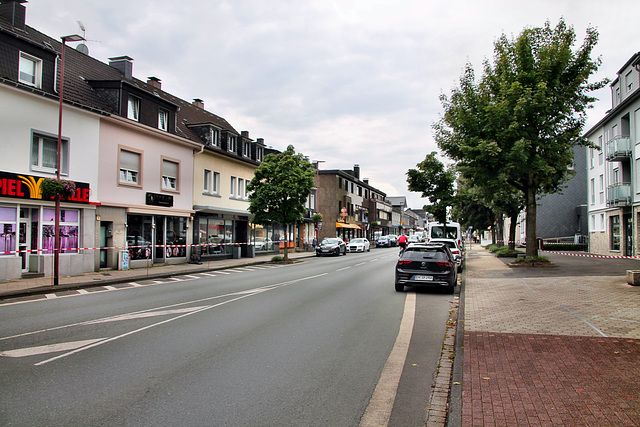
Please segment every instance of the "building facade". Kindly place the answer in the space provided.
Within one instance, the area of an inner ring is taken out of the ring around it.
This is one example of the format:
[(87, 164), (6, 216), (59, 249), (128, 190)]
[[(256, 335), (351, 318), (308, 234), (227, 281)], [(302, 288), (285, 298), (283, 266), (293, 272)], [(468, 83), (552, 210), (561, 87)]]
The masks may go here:
[(640, 218), (640, 151), (637, 145), (640, 141), (640, 52), (635, 54), (620, 68), (615, 79), (611, 84), (611, 108), (603, 118), (584, 135), (599, 149), (590, 149), (586, 156), (588, 175), (588, 221), (590, 252), (609, 255), (635, 256), (640, 253), (638, 241)]

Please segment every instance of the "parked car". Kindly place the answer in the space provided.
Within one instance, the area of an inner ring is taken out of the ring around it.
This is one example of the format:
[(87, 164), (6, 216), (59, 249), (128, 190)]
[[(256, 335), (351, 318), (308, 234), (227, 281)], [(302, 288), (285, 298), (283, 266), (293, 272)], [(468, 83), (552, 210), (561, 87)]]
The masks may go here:
[(377, 239), (376, 244), (376, 246), (379, 247), (391, 247), (391, 243), (388, 237), (389, 236), (381, 236)]
[(397, 261), (395, 275), (395, 290), (401, 293), (406, 285), (419, 286), (446, 287), (447, 291), (453, 293), (457, 280), (457, 270), (455, 261), (451, 252), (447, 244), (443, 243), (428, 244), (414, 243), (408, 246)]
[(457, 271), (458, 273), (462, 272), (464, 260), (464, 252), (458, 244), (456, 240), (452, 239), (433, 239), (429, 242), (440, 243), (444, 243), (448, 245), (452, 253), (457, 265)]
[(340, 238), (324, 238), (320, 244), (316, 248), (316, 256), (329, 255), (335, 255), (337, 256), (342, 255), (346, 255), (347, 249), (345, 242)]
[(365, 238), (352, 238), (349, 242), (346, 249), (350, 252), (370, 252), (370, 242)]
[(398, 246), (398, 236), (396, 235), (388, 235), (389, 240), (390, 242), (390, 246), (394, 246), (392, 247)]
[(258, 251), (264, 251), (273, 250), (273, 242), (270, 238), (266, 237), (256, 237), (254, 244), (255, 246), (255, 250)]

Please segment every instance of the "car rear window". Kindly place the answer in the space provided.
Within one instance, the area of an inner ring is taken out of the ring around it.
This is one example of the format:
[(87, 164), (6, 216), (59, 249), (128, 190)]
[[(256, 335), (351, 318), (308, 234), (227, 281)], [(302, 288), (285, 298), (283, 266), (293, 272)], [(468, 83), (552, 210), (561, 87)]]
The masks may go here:
[(413, 258), (419, 258), (446, 259), (446, 255), (441, 249), (437, 248), (415, 247), (410, 247), (405, 250), (404, 255)]

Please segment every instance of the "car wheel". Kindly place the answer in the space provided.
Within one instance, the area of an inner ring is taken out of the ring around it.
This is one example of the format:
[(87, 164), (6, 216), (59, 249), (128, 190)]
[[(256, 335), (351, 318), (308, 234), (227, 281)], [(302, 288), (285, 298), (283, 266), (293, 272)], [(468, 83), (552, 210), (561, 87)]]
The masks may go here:
[(455, 291), (455, 285), (450, 285), (448, 286), (447, 287), (447, 292), (451, 294), (453, 294)]
[(404, 285), (401, 284), (396, 282), (395, 285), (395, 291), (398, 292), (403, 292), (404, 290)]

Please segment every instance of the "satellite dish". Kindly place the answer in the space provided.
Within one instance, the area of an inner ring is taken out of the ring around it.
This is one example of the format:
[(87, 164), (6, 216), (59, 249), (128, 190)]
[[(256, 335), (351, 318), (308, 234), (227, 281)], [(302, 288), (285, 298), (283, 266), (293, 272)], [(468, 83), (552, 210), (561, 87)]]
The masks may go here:
[(76, 50), (86, 55), (90, 54), (89, 53), (88, 47), (83, 43), (80, 44), (76, 46)]

